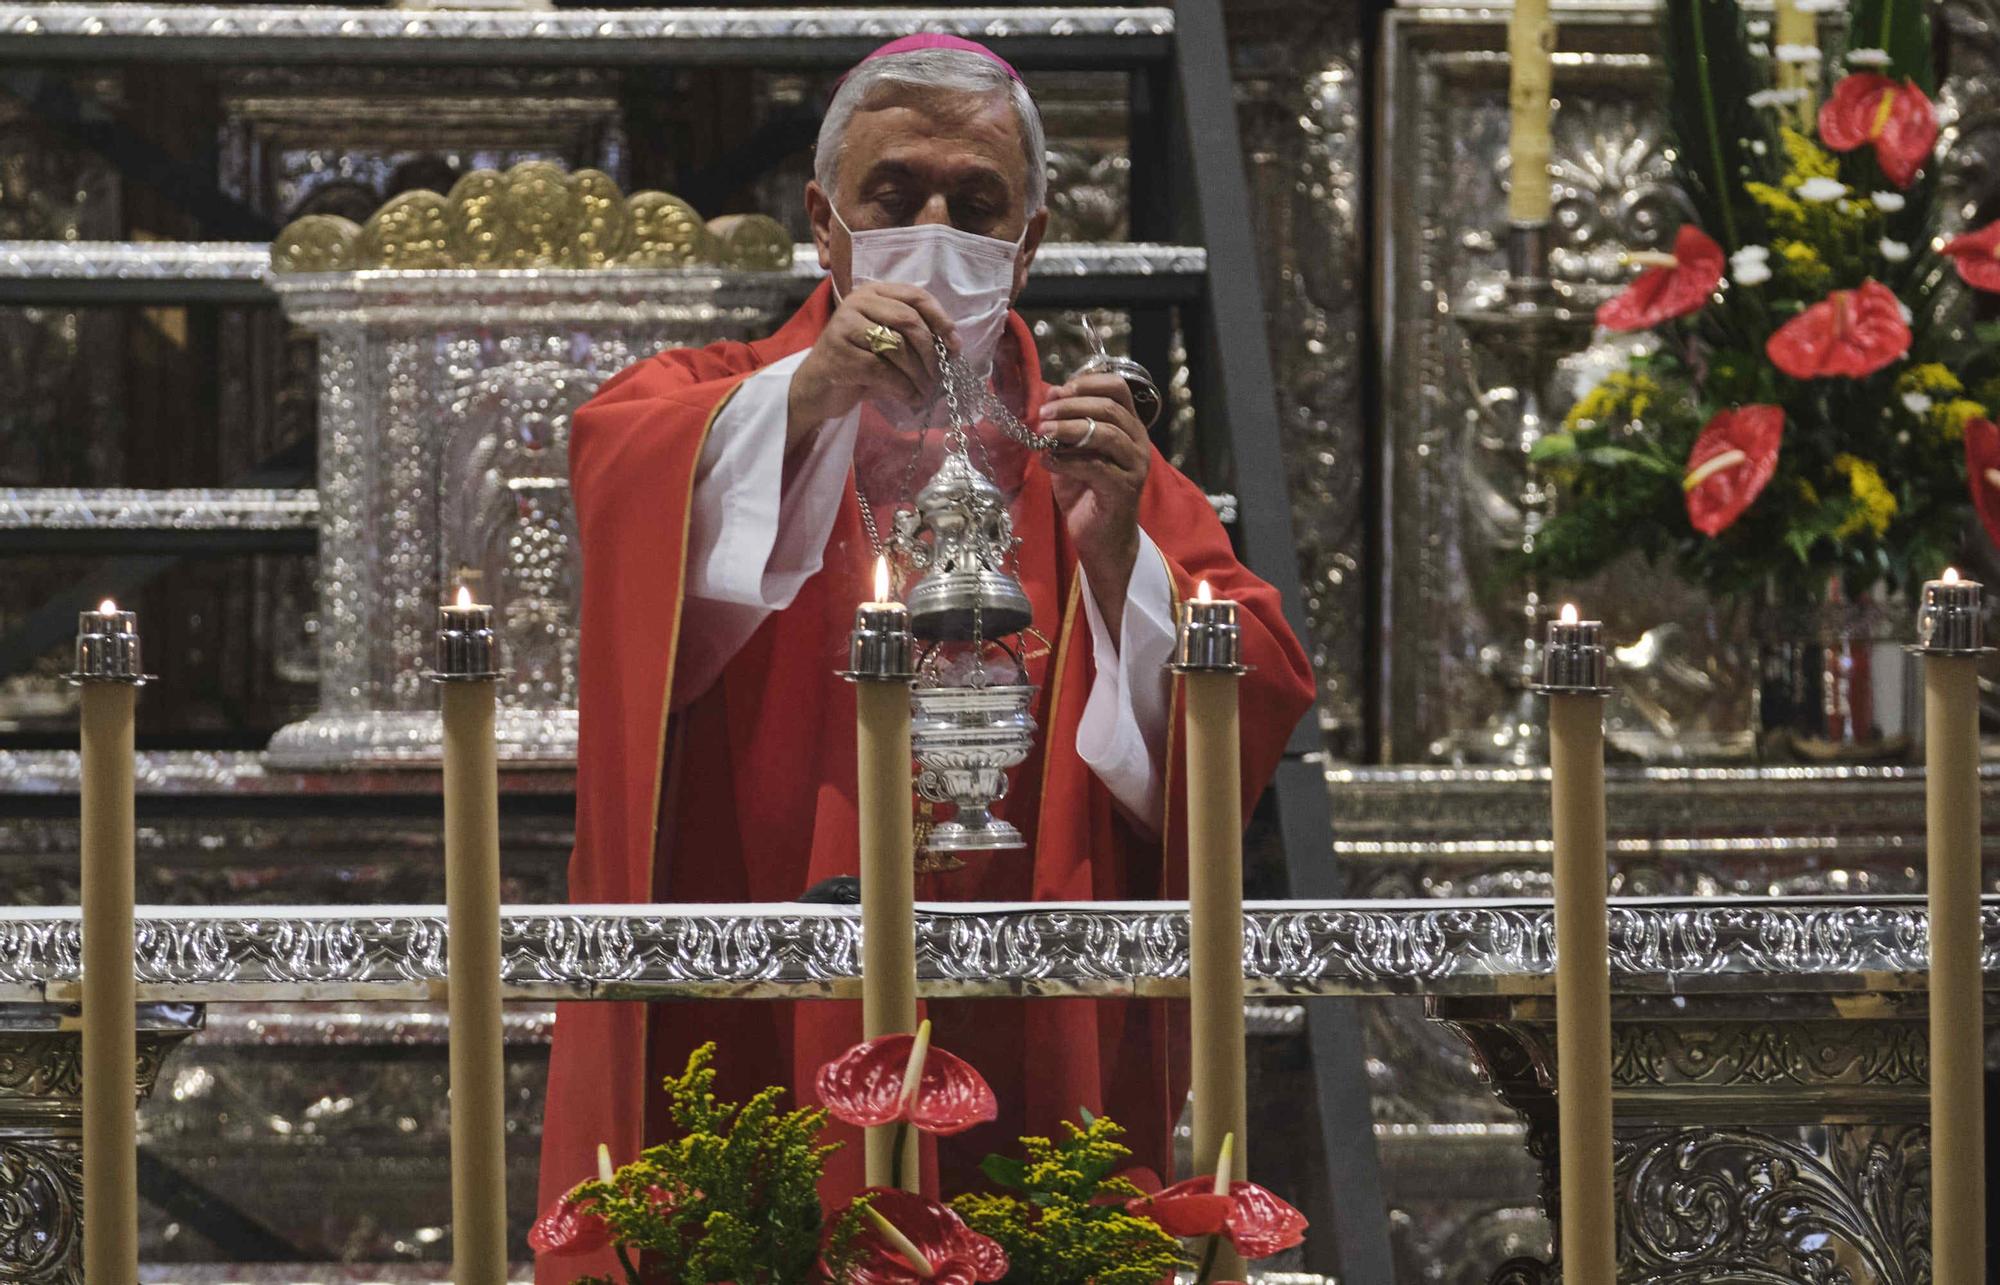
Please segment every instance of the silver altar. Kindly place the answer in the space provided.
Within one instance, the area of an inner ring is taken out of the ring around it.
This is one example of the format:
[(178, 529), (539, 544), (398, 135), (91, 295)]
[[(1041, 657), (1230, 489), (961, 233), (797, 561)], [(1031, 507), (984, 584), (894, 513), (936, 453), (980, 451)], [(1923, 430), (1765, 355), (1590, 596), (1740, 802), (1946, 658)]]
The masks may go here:
[[(1656, 1285), (1715, 1279), (1810, 1280), (1840, 1264), (1857, 1285), (1921, 1280), (1926, 1239), (1923, 1006), (1926, 920), (1920, 898), (1623, 899), (1612, 906), (1622, 1283)], [(1244, 960), (1253, 995), (1302, 997), (1420, 996), (1467, 1039), (1542, 1156), (1551, 1129), (1553, 924), (1546, 902), (1254, 902), (1247, 907)], [(445, 975), (441, 906), (213, 910), (142, 909), (136, 951), (141, 998), (156, 1004), (216, 1004), (217, 1027), (251, 1056), (372, 1039), (435, 1040), (439, 1018), (429, 1008)], [(510, 908), (503, 912), (507, 992), (511, 1000), (850, 996), (857, 990), (859, 916), (852, 907), (767, 906), (663, 908)], [(1183, 995), (1187, 976), (1186, 907), (1172, 903), (927, 906), (918, 908), (919, 988), (930, 996)], [(0, 1002), (41, 1006), (74, 1000), (78, 919), (74, 910), (18, 911), (0, 919)], [(176, 1075), (174, 1092), (149, 1112), (149, 1138), (197, 1145), (205, 1113), (229, 1110), (210, 1049)], [(1984, 914), (1989, 989), (2000, 991), (2000, 899), (1989, 898)], [(1549, 1280), (1540, 1264), (1507, 1263), (1496, 1282)], [(319, 1018), (257, 1006), (279, 1001), (342, 1005)], [(515, 1017), (517, 1039), (546, 1031), (543, 1008)], [(73, 1207), (57, 1203), (51, 1216), (73, 1237)], [(25, 1096), (11, 1105), (16, 1122), (41, 1108)], [(1544, 1171), (1544, 1196), (1556, 1205), (1552, 1171)]]
[(437, 763), (440, 753), (439, 714), (419, 672), (438, 604), (460, 582), (493, 607), (510, 671), (502, 683), (497, 727), (503, 763), (568, 765), (576, 744), (575, 664), (578, 557), (568, 484), (569, 416), (607, 377), (660, 348), (751, 337), (769, 331), (784, 302), (782, 275), (712, 270), (454, 270), (279, 274), (270, 281), (290, 318), (319, 340), (320, 703), (312, 717), (279, 730), (266, 751), (272, 765), (292, 769)]

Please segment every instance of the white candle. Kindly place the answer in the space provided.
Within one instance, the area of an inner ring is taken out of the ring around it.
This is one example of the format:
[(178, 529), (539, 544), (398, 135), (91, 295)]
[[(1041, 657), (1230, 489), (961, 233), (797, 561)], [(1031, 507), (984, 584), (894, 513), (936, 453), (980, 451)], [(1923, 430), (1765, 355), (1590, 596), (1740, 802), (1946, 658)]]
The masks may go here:
[(1548, 0), (1515, 0), (1508, 28), (1511, 182), (1508, 217), (1516, 224), (1546, 223), (1552, 208), (1552, 187), (1550, 178), (1552, 61), (1555, 33)]
[(1561, 1212), (1561, 1258), (1566, 1279), (1612, 1285), (1617, 1280), (1613, 1172), (1613, 1129), (1603, 728), (1605, 656), (1599, 622), (1580, 620), (1574, 606), (1564, 605), (1560, 620), (1549, 623), (1541, 688), (1549, 698), (1556, 948), (1557, 1078)]
[[(914, 826), (911, 789), (911, 720), (912, 642), (905, 605), (891, 599), (887, 558), (877, 558), (873, 601), (860, 604), (850, 645), (850, 670), (856, 693), (857, 810), (859, 830), (862, 931), (862, 1030), (864, 1040), (917, 1028), (914, 911)], [(904, 1129), (901, 1158), (896, 1155), (896, 1126), (871, 1127), (865, 1136), (867, 1184), (874, 1186), (900, 1185), (914, 1192), (920, 1183), (916, 1131)]]
[(454, 1278), (461, 1285), (503, 1285), (507, 1278), (504, 1051), (501, 992), (498, 796), (495, 721), (498, 679), (488, 605), (473, 603), (469, 591), (461, 586), (455, 603), (441, 607), (435, 676), (441, 687), (444, 746), (443, 774), (448, 942), (449, 1049)]
[[(1184, 684), (1187, 726), (1186, 756), (1190, 922), (1190, 1031), (1193, 1103), (1193, 1161), (1196, 1171), (1246, 1173), (1247, 1074), (1244, 1019), (1242, 802), (1239, 725), (1240, 662), (1236, 603), (1215, 598), (1204, 580), (1193, 599), (1180, 604), (1175, 667)], [(1222, 1245), (1211, 1278), (1245, 1280), (1243, 1261), (1231, 1246)]]
[(74, 678), (81, 685), (81, 785), (83, 1217), (85, 1279), (93, 1285), (135, 1285), (138, 1266), (136, 1130), (136, 1011), (133, 908), (135, 875), (134, 726), (140, 672), (135, 618), (108, 600), (80, 617)]
[(1930, 950), (1929, 1035), (1931, 1074), (1931, 1142), (1932, 1276), (1938, 1283), (1986, 1280), (1984, 1144), (1980, 801), (1978, 791), (1978, 665), (1982, 642), (1982, 587), (1948, 569), (1942, 579), (1925, 584), (1917, 628), (1925, 688), (1927, 821), (1927, 888)]

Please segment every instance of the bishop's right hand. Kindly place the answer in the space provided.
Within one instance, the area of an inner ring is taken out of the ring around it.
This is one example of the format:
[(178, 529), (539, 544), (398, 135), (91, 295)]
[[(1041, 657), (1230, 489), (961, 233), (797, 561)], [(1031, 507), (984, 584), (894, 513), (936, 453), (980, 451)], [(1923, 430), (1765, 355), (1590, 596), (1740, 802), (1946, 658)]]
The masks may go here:
[[(930, 400), (939, 382), (934, 336), (943, 338), (950, 352), (959, 348), (954, 325), (933, 297), (920, 287), (888, 282), (858, 283), (843, 299), (791, 380), (788, 408), (787, 445), (791, 450), (809, 438), (820, 425), (846, 414), (866, 398), (919, 408)], [(879, 354), (868, 332), (876, 326), (886, 327), (902, 340), (894, 350)]]

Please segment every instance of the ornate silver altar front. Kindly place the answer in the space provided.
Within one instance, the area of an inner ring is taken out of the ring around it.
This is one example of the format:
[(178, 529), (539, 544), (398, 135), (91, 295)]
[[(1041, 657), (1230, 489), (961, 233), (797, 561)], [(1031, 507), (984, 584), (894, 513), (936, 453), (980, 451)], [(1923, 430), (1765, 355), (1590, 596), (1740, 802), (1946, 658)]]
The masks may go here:
[(574, 760), (577, 561), (567, 455), (570, 415), (607, 377), (659, 349), (763, 334), (783, 306), (782, 275), (717, 270), (456, 270), (283, 274), (270, 279), (290, 317), (319, 336), (320, 705), (314, 716), (280, 730), (266, 751), (273, 765), (294, 769), (437, 763), (441, 733), (433, 697), (419, 676), (437, 604), (461, 581), (492, 605), (510, 671), (502, 684), (497, 726), (503, 763), (566, 765)]

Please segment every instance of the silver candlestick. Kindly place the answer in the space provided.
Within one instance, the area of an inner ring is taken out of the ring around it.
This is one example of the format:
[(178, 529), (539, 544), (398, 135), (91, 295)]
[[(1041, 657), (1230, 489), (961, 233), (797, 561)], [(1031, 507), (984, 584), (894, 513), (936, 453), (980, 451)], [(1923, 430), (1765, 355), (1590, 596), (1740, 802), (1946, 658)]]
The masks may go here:
[[(1550, 229), (1546, 223), (1510, 224), (1507, 242), (1507, 277), (1497, 306), (1459, 310), (1456, 321), (1471, 342), (1497, 362), (1516, 395), (1516, 413), (1501, 427), (1506, 435), (1501, 451), (1514, 493), (1506, 498), (1519, 516), (1518, 549), (1523, 553), (1532, 552), (1553, 496), (1530, 454), (1551, 428), (1552, 387), (1560, 361), (1587, 345), (1594, 324), (1590, 311), (1573, 308), (1549, 273)], [(1547, 728), (1533, 693), (1541, 674), (1540, 637), (1545, 612), (1544, 585), (1532, 577), (1521, 586), (1516, 618), (1520, 630), (1496, 676), (1506, 693), (1505, 703), (1481, 727), (1465, 735), (1459, 748), (1466, 758), (1518, 766), (1536, 765), (1547, 761)]]

